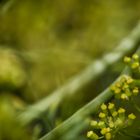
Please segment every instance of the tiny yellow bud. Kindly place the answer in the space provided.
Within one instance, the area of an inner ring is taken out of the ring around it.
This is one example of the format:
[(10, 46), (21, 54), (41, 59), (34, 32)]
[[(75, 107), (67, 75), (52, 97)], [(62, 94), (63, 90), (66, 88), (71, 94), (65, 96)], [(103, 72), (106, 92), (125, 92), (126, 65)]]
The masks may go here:
[(107, 131), (108, 132), (110, 132), (110, 128), (108, 126)]
[(139, 62), (134, 62), (131, 66), (132, 69), (135, 69), (139, 67)]
[(98, 122), (97, 124), (97, 121), (94, 121), (94, 120), (90, 122), (90, 125), (93, 126), (97, 126)]
[(139, 93), (139, 89), (136, 87), (131, 91), (135, 94), (133, 95), (137, 95)]
[(131, 57), (135, 60), (138, 60), (139, 58), (140, 57), (136, 54), (135, 54)]
[(125, 109), (124, 108), (120, 108), (118, 111), (119, 114), (124, 113), (125, 113)]
[(137, 117), (132, 113), (128, 115), (128, 118), (132, 120), (133, 120)]
[(109, 127), (112, 128), (114, 127), (114, 123), (113, 122), (109, 122)]
[(107, 133), (107, 128), (102, 128), (104, 129), (101, 129), (100, 133), (103, 135)]
[(102, 111), (103, 110), (106, 110), (107, 108), (107, 106), (103, 103), (101, 106)]
[(121, 86), (120, 82), (119, 82), (114, 85), (119, 88), (121, 87)]
[(119, 94), (121, 91), (122, 90), (118, 88), (117, 87), (114, 91), (115, 94)]
[(128, 89), (129, 87), (129, 85), (128, 84), (124, 84), (122, 88), (124, 91), (124, 89)]
[(104, 135), (109, 132), (110, 132), (110, 128), (109, 127), (107, 128), (102, 128), (100, 132), (103, 136)]
[(127, 79), (127, 84), (131, 84), (134, 80), (130, 77)]
[(106, 116), (106, 114), (101, 112), (99, 114), (100, 119), (101, 118), (105, 118)]
[(131, 62), (131, 58), (126, 56), (124, 58), (124, 62), (126, 63), (130, 63)]
[(119, 126), (123, 125), (123, 123), (122, 119), (118, 118), (115, 122), (115, 126)]
[(128, 99), (128, 96), (126, 94), (122, 94), (121, 97), (121, 99), (126, 100), (124, 99)]
[(93, 136), (93, 131), (89, 131), (88, 133), (87, 131), (87, 137), (90, 138), (91, 138), (92, 134)]
[(115, 110), (112, 114), (113, 117), (116, 117), (118, 114), (117, 110), (116, 112)]
[(112, 103), (109, 103), (108, 108), (109, 110), (110, 108), (110, 110), (114, 108), (116, 106)]
[(106, 140), (111, 140), (112, 136), (111, 137), (111, 133), (106, 133), (105, 136)]
[(105, 127), (105, 122), (104, 121), (100, 121), (98, 124), (98, 127), (102, 128)]
[(87, 132), (87, 137), (93, 139), (97, 140), (99, 137), (97, 134), (92, 131), (88, 131), (90, 132)]

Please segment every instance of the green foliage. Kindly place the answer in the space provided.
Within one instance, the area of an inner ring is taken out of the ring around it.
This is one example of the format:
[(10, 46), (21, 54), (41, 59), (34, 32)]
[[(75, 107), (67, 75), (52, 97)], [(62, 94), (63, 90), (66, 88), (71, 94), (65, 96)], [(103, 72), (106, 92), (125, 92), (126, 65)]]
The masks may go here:
[(15, 53), (11, 51), (13, 50), (7, 49), (0, 49), (0, 87), (2, 88), (6, 87), (5, 88), (17, 89), (20, 88), (25, 85), (26, 78), (26, 74), (18, 56), (15, 55), (17, 54), (13, 54)]
[(0, 115), (1, 113), (0, 118), (0, 140), (26, 140), (24, 139), (28, 140), (32, 140), (31, 136), (27, 133), (27, 132), (22, 126), (18, 120), (16, 119), (16, 115), (15, 115), (16, 113), (14, 109), (13, 109), (11, 104), (10, 101), (10, 97), (9, 99), (7, 95), (6, 97), (1, 97), (0, 102)]
[[(89, 0), (85, 1), (75, 0), (65, 0), (67, 1), (59, 0), (52, 1), (48, 0), (42, 0), (38, 1), (34, 0), (10, 0), (5, 3), (1, 9), (0, 21), (0, 40), (1, 44), (8, 45), (12, 48), (18, 48), (24, 54), (28, 54), (29, 58), (28, 61), (32, 61), (34, 65), (30, 65), (30, 71), (31, 75), (29, 75), (30, 86), (27, 90), (27, 95), (31, 92), (33, 93), (31, 97), (34, 101), (38, 100), (49, 94), (50, 92), (59, 87), (67, 81), (67, 79), (76, 74), (91, 62), (95, 57), (99, 57), (101, 55), (114, 47), (120, 40), (123, 37), (133, 28), (137, 20), (140, 16), (138, 11), (139, 9), (140, 2), (136, 0), (132, 3), (131, 0), (127, 1), (128, 0), (120, 1), (122, 0), (112, 2), (109, 0), (105, 1)], [(5, 7), (9, 7), (5, 12)]]
[[(19, 113), (23, 118), (19, 120), (30, 126), (28, 131), (37, 131), (36, 137), (38, 137), (38, 132), (44, 134), (49, 130), (56, 126), (59, 121), (61, 126), (62, 121), (71, 115), (77, 110), (88, 102), (113, 81), (118, 75), (124, 66), (121, 64), (114, 67), (115, 64), (109, 67), (111, 61), (116, 62), (125, 54), (116, 49), (116, 55), (119, 51), (119, 58), (111, 57), (103, 57), (101, 62), (105, 68), (99, 75), (99, 69), (86, 77), (87, 79), (95, 76), (95, 78), (85, 84), (83, 79), (80, 80), (63, 89), (60, 88), (70, 78), (78, 73), (92, 62), (95, 58), (99, 58), (108, 51), (112, 50), (125, 35), (129, 34), (129, 32), (136, 24), (140, 16), (139, 12), (140, 1), (134, 0), (123, 0), (114, 1), (108, 0), (104, 1), (92, 0), (39, 0), (2, 0), (0, 3), (0, 97), (5, 96), (4, 102), (0, 102), (0, 130), (0, 140), (7, 139), (11, 140), (24, 139), (32, 139), (25, 131), (23, 127), (17, 120)], [(63, 139), (66, 140), (73, 139), (81, 127), (74, 127), (78, 122), (74, 120), (71, 128), (69, 127), (64, 130), (71, 130), (68, 136), (66, 133)], [(132, 41), (126, 40), (126, 47), (130, 42), (131, 51), (135, 50), (138, 43), (139, 37), (131, 36)], [(51, 92), (60, 87), (59, 93), (65, 93), (56, 96), (57, 92), (51, 96)], [(132, 67), (132, 69), (137, 69), (140, 65), (136, 62)], [(87, 139), (78, 135), (76, 139), (83, 140)], [(127, 65), (131, 64), (137, 57), (135, 56)], [(82, 88), (78, 87), (80, 82), (84, 82)], [(7, 101), (13, 102), (15, 106), (9, 105)], [(134, 78), (138, 76), (137, 72), (134, 72)], [(140, 89), (135, 88), (133, 89), (135, 93)], [(123, 99), (128, 99), (125, 93), (125, 97), (123, 93)], [(56, 134), (55, 140), (60, 138)], [(82, 127), (88, 124), (83, 122)], [(104, 97), (101, 101), (109, 99)], [(113, 92), (108, 95), (110, 98)], [(30, 106), (25, 108), (25, 104)], [(73, 95), (71, 98), (68, 94)], [(108, 69), (110, 73), (107, 75)], [(128, 56), (126, 61), (129, 61)], [(74, 96), (75, 92), (78, 95)], [(52, 124), (50, 129), (49, 124)], [(70, 135), (72, 131), (73, 135)]]

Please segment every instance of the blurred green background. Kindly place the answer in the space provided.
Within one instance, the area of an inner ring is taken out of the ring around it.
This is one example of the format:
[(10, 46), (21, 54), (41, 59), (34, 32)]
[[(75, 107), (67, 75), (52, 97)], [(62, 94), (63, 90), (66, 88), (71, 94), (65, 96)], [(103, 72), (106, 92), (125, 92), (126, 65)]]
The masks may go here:
[[(118, 1), (109, 0), (59, 0), (0, 0), (0, 84), (1, 98), (5, 100), (5, 96), (12, 105), (12, 106), (18, 110), (23, 110), (28, 105), (36, 102), (50, 94), (56, 89), (62, 86), (68, 79), (77, 74), (92, 62), (94, 59), (99, 58), (104, 54), (112, 50), (118, 45), (122, 38), (129, 34), (131, 30), (135, 27), (140, 17), (140, 0), (116, 0)], [(96, 91), (100, 91), (105, 87), (103, 79), (108, 77), (107, 75), (97, 80), (101, 83), (101, 87), (94, 86), (95, 90), (91, 92), (94, 94), (90, 95), (91, 91), (86, 89), (86, 99), (81, 97), (74, 99), (74, 105), (79, 104), (74, 109), (70, 104), (64, 107), (61, 115), (64, 120), (76, 110), (91, 99)], [(68, 107), (72, 111), (65, 112)], [(108, 83), (110, 83), (110, 78), (108, 78)], [(93, 88), (93, 84), (89, 86)], [(116, 72), (113, 76), (115, 76)]]

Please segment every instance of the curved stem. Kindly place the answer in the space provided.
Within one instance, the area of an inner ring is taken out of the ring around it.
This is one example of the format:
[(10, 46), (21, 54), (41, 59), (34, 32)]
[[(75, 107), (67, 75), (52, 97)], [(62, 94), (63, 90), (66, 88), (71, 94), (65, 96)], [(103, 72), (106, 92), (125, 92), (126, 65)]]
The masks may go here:
[[(114, 94), (110, 91), (110, 87), (108, 88), (98, 96), (89, 103), (83, 107), (79, 110), (73, 115), (59, 126), (51, 131), (51, 132), (46, 135), (39, 140), (49, 140), (64, 139), (68, 134), (71, 131), (75, 129), (75, 130), (77, 134), (83, 130), (89, 125), (89, 121), (86, 121), (86, 118), (91, 114), (96, 112), (101, 104), (104, 102), (105, 102), (110, 99), (113, 95)], [(116, 80), (116, 83), (119, 79), (120, 81), (121, 76)], [(62, 132), (64, 133), (61, 133)]]
[(139, 138), (140, 140), (140, 135), (134, 134), (126, 131), (122, 131), (124, 135), (129, 136), (135, 138)]
[(140, 107), (135, 103), (134, 102), (134, 106), (137, 110), (138, 111), (140, 112)]

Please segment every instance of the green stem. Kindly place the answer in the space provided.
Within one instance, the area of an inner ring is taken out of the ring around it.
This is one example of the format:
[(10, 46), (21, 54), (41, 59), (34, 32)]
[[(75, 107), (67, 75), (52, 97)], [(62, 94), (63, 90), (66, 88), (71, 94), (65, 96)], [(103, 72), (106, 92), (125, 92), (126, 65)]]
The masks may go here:
[[(68, 134), (68, 131), (70, 134), (70, 131), (75, 129), (77, 134), (86, 128), (89, 124), (89, 122), (86, 122), (86, 118), (91, 114), (97, 112), (98, 109), (100, 105), (104, 102), (105, 102), (110, 99), (113, 95), (113, 94), (110, 90), (110, 88), (107, 88), (107, 89), (94, 99), (89, 103), (83, 107), (79, 110), (73, 115), (68, 119), (56, 128), (54, 129), (49, 133), (45, 136), (40, 139), (41, 140), (56, 140), (56, 139), (60, 140), (65, 138)], [(122, 77), (120, 76), (116, 82)], [(77, 125), (78, 127), (80, 124), (80, 126), (77, 130)]]
[(140, 135), (134, 134), (126, 131), (122, 131), (123, 134), (127, 136), (129, 136), (135, 138), (139, 138), (140, 140)]
[(134, 100), (132, 98), (132, 103), (135, 108), (139, 113), (140, 111), (140, 107), (136, 104)]

